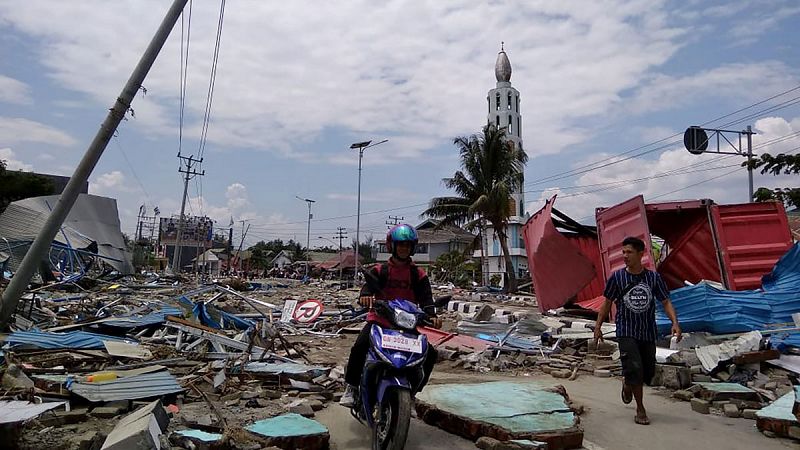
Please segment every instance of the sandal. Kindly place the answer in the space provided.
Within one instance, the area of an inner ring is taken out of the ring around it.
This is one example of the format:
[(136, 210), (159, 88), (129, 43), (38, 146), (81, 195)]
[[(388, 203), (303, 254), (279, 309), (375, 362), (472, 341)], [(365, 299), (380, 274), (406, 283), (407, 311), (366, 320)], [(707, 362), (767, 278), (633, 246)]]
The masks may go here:
[(623, 403), (625, 404), (629, 404), (633, 401), (633, 396), (632, 392), (629, 391), (626, 396), (625, 386), (623, 385), (621, 393), (621, 398)]
[(646, 416), (641, 416), (637, 414), (634, 419), (635, 423), (641, 425), (650, 425), (650, 421), (648, 417)]

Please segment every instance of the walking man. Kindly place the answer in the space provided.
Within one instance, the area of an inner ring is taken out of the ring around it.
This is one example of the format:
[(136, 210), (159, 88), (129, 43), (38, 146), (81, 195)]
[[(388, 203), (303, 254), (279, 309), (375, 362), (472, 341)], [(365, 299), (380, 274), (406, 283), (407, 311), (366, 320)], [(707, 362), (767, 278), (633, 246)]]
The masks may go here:
[(660, 275), (643, 267), (642, 263), (645, 247), (643, 240), (633, 237), (626, 237), (623, 242), (623, 257), (626, 267), (613, 273), (607, 282), (604, 293), (605, 301), (599, 313), (594, 332), (594, 345), (603, 340), (601, 326), (604, 320), (608, 317), (612, 304), (616, 302), (616, 334), (620, 352), (624, 377), (621, 395), (623, 403), (628, 404), (635, 398), (637, 406), (635, 423), (648, 426), (650, 422), (642, 400), (644, 384), (650, 384), (655, 372), (657, 328), (655, 318), (656, 300), (661, 302), (667, 315), (672, 323), (672, 335), (681, 341), (681, 331), (675, 310), (668, 296), (668, 288)]

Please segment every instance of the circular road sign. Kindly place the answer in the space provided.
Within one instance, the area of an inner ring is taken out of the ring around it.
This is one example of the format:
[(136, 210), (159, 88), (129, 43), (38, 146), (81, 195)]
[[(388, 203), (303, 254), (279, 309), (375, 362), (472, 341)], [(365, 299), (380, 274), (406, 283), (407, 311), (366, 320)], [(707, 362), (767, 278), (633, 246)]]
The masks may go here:
[(296, 306), (293, 317), (298, 323), (309, 323), (314, 321), (323, 313), (323, 305), (319, 300), (311, 299)]
[(699, 155), (705, 152), (708, 148), (708, 141), (709, 139), (707, 133), (701, 128), (696, 126), (692, 126), (687, 128), (684, 134), (684, 144), (686, 149), (693, 154)]

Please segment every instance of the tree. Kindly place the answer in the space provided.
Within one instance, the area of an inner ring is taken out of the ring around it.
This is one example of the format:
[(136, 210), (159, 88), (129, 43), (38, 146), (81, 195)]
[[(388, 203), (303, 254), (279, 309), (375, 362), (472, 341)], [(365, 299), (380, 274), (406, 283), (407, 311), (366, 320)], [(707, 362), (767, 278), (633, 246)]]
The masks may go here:
[(445, 283), (450, 282), (459, 287), (467, 288), (473, 280), (473, 274), (480, 275), (480, 269), (479, 265), (475, 264), (471, 257), (471, 249), (466, 251), (462, 251), (454, 250), (443, 254), (438, 257), (431, 267), (430, 274), (434, 277), (436, 281)]
[(46, 195), (52, 195), (55, 191), (53, 183), (48, 179), (32, 173), (28, 173), (20, 171), (10, 171), (6, 170), (6, 162), (0, 159), (0, 213), (2, 213), (10, 203), (21, 199)]
[[(762, 174), (770, 173), (775, 176), (783, 174), (787, 175), (800, 173), (800, 154), (791, 155), (782, 153), (774, 156), (768, 153), (764, 153), (759, 157), (752, 160), (753, 161), (743, 163), (743, 166), (752, 168), (754, 170), (760, 168)], [(786, 206), (800, 207), (800, 188), (792, 187), (770, 189), (763, 187), (759, 187), (754, 194), (754, 200), (761, 202), (775, 200), (782, 202)]]
[(513, 292), (517, 289), (517, 281), (509, 251), (507, 235), (508, 219), (514, 214), (515, 206), (511, 199), (511, 195), (516, 188), (520, 188), (523, 182), (523, 170), (528, 158), (525, 152), (506, 139), (505, 131), (490, 124), (485, 127), (481, 133), (466, 137), (456, 137), (454, 143), (460, 152), (461, 170), (455, 172), (454, 176), (443, 180), (445, 187), (454, 190), (456, 195), (448, 197), (439, 197), (431, 200), (428, 209), (421, 215), (440, 220), (438, 228), (448, 225), (458, 225), (472, 232), (480, 228), (484, 220), (491, 225), (502, 247), (508, 281), (508, 289)]
[[(373, 256), (373, 244), (374, 240), (372, 235), (368, 233), (364, 238), (359, 244), (358, 253), (361, 259), (363, 264), (367, 264), (375, 262), (375, 258)], [(351, 249), (355, 250), (356, 243), (354, 239), (351, 245)]]

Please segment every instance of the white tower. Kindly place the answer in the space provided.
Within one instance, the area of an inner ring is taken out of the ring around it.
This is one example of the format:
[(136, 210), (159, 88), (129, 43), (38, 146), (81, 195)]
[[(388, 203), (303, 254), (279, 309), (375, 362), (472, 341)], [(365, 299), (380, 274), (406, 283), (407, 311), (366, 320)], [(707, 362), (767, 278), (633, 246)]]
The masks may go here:
[[(521, 132), (522, 128), (522, 120), (520, 108), (520, 92), (512, 86), (510, 82), (512, 71), (510, 62), (502, 44), (495, 65), (496, 87), (488, 92), (487, 99), (488, 109), (487, 122), (505, 130), (507, 139), (518, 149), (522, 146)], [(524, 197), (522, 186), (518, 186), (512, 196), (514, 203), (514, 217), (524, 217)]]
[[(505, 130), (507, 140), (518, 149), (522, 146), (522, 123), (519, 91), (512, 86), (510, 81), (512, 72), (511, 64), (502, 44), (495, 65), (496, 87), (488, 91), (487, 102), (487, 122)], [(516, 186), (509, 201), (513, 204), (513, 215), (509, 218), (507, 231), (509, 251), (513, 266), (513, 270), (519, 279), (527, 275), (528, 269), (526, 253), (521, 235), (522, 227), (526, 221), (525, 212), (523, 186)], [(491, 226), (485, 229), (483, 240), (483, 252), (477, 250), (473, 256), (477, 258), (483, 256), (483, 265), (484, 283), (488, 283), (491, 276), (505, 273), (505, 262), (500, 243)]]

